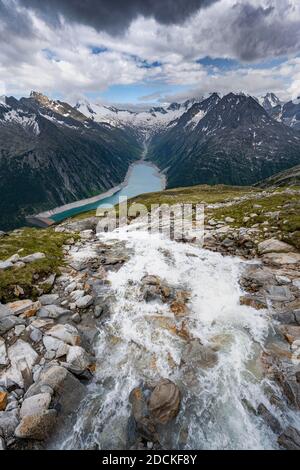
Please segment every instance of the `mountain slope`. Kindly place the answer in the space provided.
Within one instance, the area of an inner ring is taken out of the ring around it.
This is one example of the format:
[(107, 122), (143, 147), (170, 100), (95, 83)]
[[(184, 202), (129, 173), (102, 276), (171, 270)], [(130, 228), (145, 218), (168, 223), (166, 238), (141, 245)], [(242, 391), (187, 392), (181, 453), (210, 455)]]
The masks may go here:
[(291, 186), (293, 185), (300, 186), (300, 165), (298, 165), (282, 172), (278, 174), (276, 174), (265, 180), (257, 184), (257, 186), (264, 188), (271, 187), (275, 186), (273, 187), (287, 186), (287, 185)]
[(0, 191), (2, 196), (0, 203), (0, 230), (23, 224), (25, 216), (40, 210), (53, 207), (98, 193), (120, 183), (124, 178), (130, 163), (139, 157), (141, 149), (133, 133), (104, 124), (94, 123), (77, 110), (65, 103), (52, 101), (42, 95), (33, 93), (30, 98), (23, 98), (19, 101), (13, 98), (2, 99), (0, 103)]
[[(247, 185), (252, 184), (273, 174), (300, 163), (300, 133), (274, 120), (252, 97), (230, 93), (221, 99), (216, 93), (200, 104), (196, 104), (177, 121), (176, 125), (164, 133), (153, 138), (149, 151), (149, 158), (165, 171), (168, 178), (168, 187), (183, 186), (206, 183), (211, 184), (221, 183), (239, 185)], [(193, 122), (195, 116), (199, 116), (198, 122)]]

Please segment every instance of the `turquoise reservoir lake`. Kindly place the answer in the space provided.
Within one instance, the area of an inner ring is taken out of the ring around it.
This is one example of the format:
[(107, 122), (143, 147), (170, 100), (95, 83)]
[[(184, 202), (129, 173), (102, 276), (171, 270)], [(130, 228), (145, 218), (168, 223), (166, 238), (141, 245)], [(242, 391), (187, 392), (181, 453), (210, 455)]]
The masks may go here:
[(87, 204), (85, 199), (82, 205), (78, 205), (78, 201), (76, 206), (57, 213), (57, 209), (49, 216), (54, 222), (59, 222), (67, 218), (84, 212), (102, 207), (106, 207), (109, 205), (113, 205), (118, 204), (120, 196), (131, 198), (141, 194), (159, 191), (165, 189), (165, 177), (161, 174), (159, 172), (158, 168), (151, 164), (143, 161), (132, 165), (125, 180), (124, 187), (112, 195), (100, 200)]

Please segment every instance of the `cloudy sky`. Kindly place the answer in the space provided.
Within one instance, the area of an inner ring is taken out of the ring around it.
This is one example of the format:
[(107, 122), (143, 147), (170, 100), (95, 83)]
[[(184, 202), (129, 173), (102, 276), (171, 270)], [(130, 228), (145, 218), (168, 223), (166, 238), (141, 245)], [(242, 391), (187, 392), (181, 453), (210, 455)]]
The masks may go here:
[(0, 81), (0, 94), (27, 96), (31, 90), (37, 90), (56, 98), (73, 100), (82, 95), (94, 100), (118, 103), (133, 103), (142, 106), (148, 103), (172, 101), (213, 92), (243, 91), (252, 94), (260, 95), (271, 90), (284, 99), (300, 96), (300, 0), (0, 0)]

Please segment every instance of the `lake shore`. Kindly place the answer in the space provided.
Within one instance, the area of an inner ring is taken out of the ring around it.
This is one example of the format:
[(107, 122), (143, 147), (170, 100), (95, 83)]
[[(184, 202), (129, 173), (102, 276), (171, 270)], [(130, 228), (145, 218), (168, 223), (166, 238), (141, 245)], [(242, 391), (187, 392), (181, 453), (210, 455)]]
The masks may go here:
[(75, 201), (71, 203), (66, 204), (35, 215), (27, 216), (26, 218), (27, 222), (33, 225), (41, 227), (47, 227), (52, 225), (58, 222), (52, 217), (61, 213), (100, 202), (107, 198), (111, 197), (120, 191), (127, 186), (133, 171), (135, 167), (141, 164), (149, 167), (155, 170), (154, 174), (161, 179), (162, 183), (162, 190), (165, 189), (167, 181), (165, 175), (159, 171), (158, 167), (152, 163), (144, 160), (144, 155), (141, 159), (136, 162), (132, 163), (129, 167), (123, 182), (118, 185), (111, 188), (105, 192), (95, 196), (88, 198), (80, 200)]

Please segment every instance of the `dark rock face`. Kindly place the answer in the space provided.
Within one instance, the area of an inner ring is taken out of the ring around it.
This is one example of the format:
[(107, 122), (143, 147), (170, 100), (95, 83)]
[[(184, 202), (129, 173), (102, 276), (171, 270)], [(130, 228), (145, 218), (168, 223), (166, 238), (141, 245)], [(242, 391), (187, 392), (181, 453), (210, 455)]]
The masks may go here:
[(24, 224), (24, 216), (90, 196), (112, 187), (123, 181), (129, 165), (139, 157), (140, 147), (132, 131), (112, 127), (108, 125), (91, 121), (78, 111), (65, 103), (52, 101), (38, 94), (32, 94), (31, 98), (23, 98), (19, 101), (13, 98), (7, 98), (5, 104), (0, 104), (0, 191), (2, 196), (0, 203), (0, 229), (7, 229)]
[(154, 136), (150, 146), (149, 154), (151, 159), (162, 169), (166, 169), (168, 178), (168, 187), (185, 186), (197, 184), (215, 184), (219, 183), (239, 185), (246, 185), (255, 183), (274, 174), (300, 163), (300, 138), (297, 131), (273, 119), (259, 104), (255, 99), (242, 95), (230, 94), (221, 99), (215, 94), (201, 103), (197, 103), (164, 133)]
[(278, 443), (283, 447), (288, 450), (300, 450), (300, 431), (292, 427), (288, 427), (280, 436), (278, 440)]
[(150, 396), (149, 405), (150, 416), (152, 417), (154, 421), (161, 424), (165, 424), (167, 423), (177, 416), (180, 407), (181, 397), (180, 392), (177, 386), (172, 382), (163, 378), (157, 385)]

